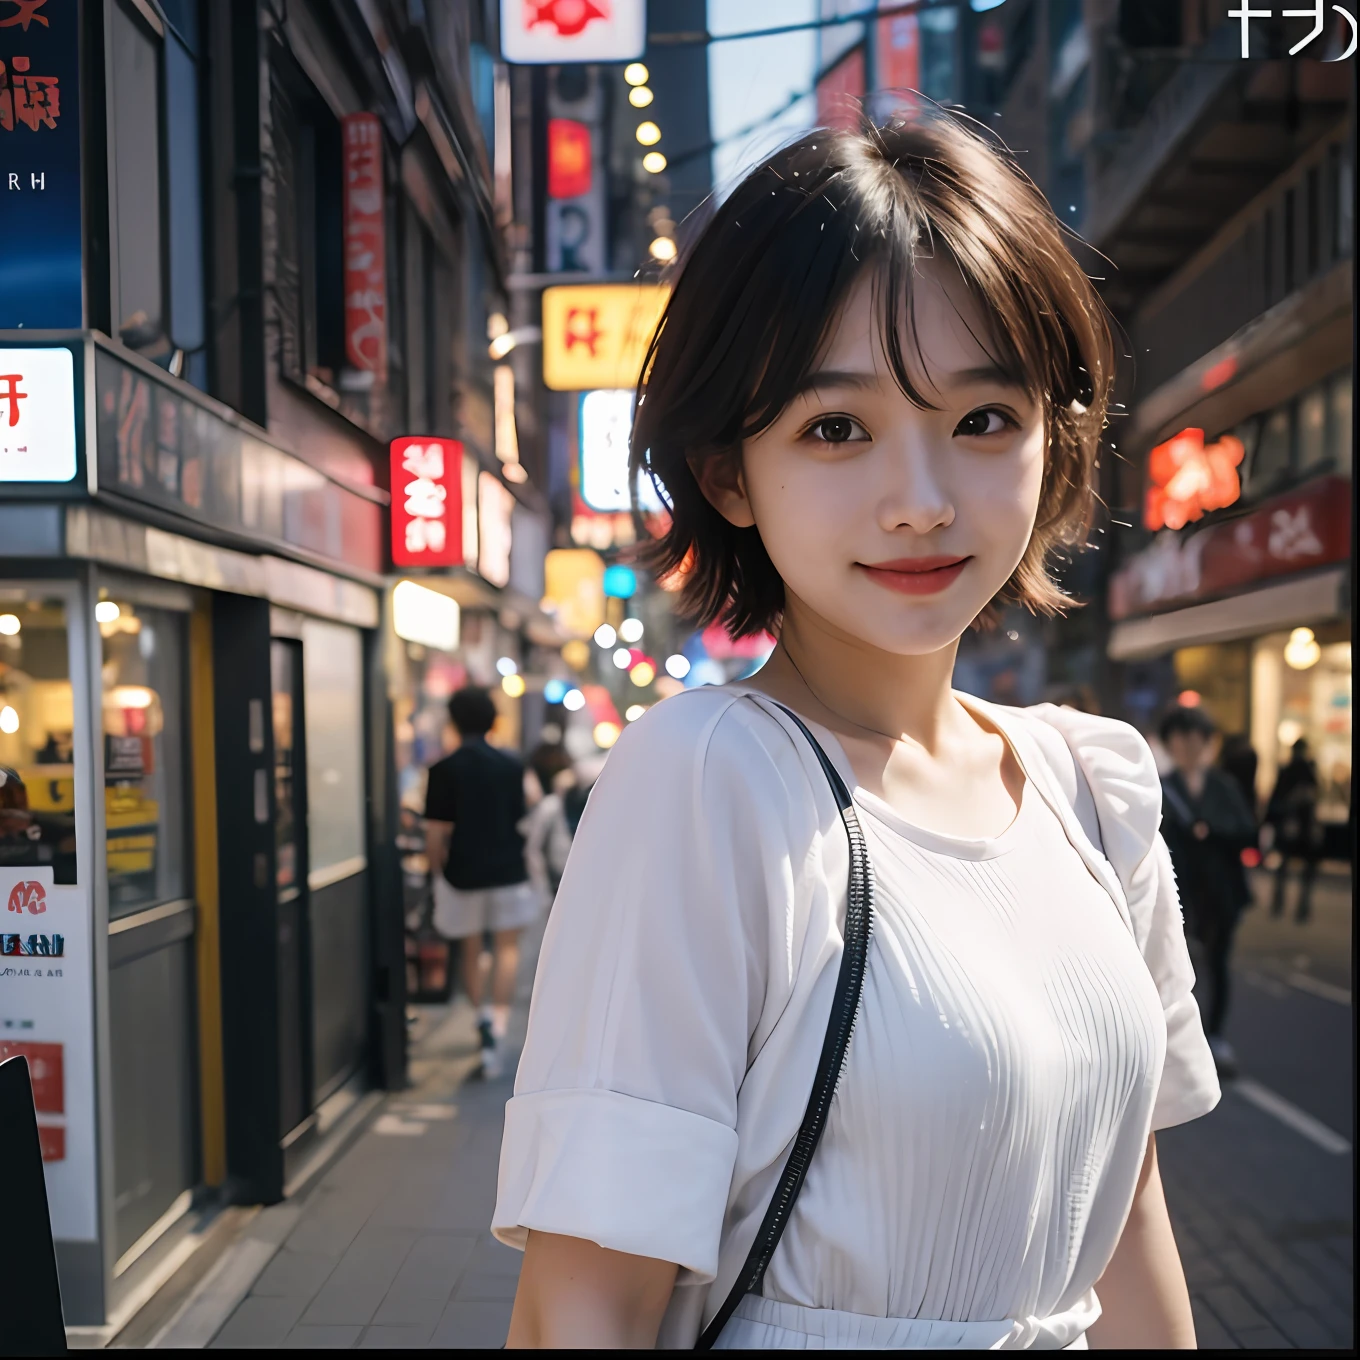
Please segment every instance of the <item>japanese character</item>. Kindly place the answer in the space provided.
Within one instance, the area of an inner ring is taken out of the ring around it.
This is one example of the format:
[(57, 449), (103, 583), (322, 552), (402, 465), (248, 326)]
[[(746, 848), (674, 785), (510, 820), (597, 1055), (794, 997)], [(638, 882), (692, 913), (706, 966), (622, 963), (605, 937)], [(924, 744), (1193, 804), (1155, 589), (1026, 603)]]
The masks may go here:
[(30, 23), (35, 21), (46, 27), (50, 27), (47, 17), (37, 13), (48, 0), (6, 0), (6, 2), (15, 5), (17, 12), (4, 20), (0, 20), (0, 28), (21, 26), (24, 32), (28, 31)]
[(0, 60), (0, 129), (13, 132), (16, 122), (23, 123), (36, 132), (40, 123), (48, 128), (55, 129), (60, 112), (59, 78), (52, 76), (38, 76), (29, 74), (30, 58), (17, 56), (12, 59), (13, 75), (7, 82), (5, 63)]
[(8, 402), (8, 424), (11, 428), (17, 425), (20, 417), (19, 402), (27, 398), (28, 394), (18, 390), (18, 385), (23, 379), (21, 374), (0, 374), (0, 384), (6, 384), (5, 390), (0, 390), (0, 403)]
[(442, 520), (447, 491), (444, 486), (427, 477), (418, 477), (409, 482), (405, 489), (405, 510), (408, 515), (425, 519)]
[(438, 444), (431, 444), (427, 446), (410, 445), (403, 454), (402, 469), (418, 478), (442, 479), (445, 472), (443, 447)]

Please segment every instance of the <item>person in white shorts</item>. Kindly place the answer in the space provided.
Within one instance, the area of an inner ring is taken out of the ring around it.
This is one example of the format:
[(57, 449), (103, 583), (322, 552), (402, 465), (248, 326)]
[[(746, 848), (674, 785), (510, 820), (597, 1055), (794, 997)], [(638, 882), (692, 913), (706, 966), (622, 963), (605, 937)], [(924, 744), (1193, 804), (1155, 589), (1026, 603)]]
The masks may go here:
[[(434, 926), (447, 939), (461, 941), (463, 975), (469, 1001), (478, 1011), (483, 1077), (501, 1075), (500, 1042), (504, 1039), (519, 963), (519, 934), (541, 911), (541, 899), (527, 878), (521, 823), (526, 814), (523, 767), (514, 755), (491, 746), (486, 738), (497, 715), (488, 690), (467, 686), (450, 696), (448, 713), (461, 741), (457, 749), (429, 769), (425, 809), (427, 850), (434, 891)], [(484, 1002), (481, 962), (482, 941), (489, 931), (493, 946), (491, 1003)]]

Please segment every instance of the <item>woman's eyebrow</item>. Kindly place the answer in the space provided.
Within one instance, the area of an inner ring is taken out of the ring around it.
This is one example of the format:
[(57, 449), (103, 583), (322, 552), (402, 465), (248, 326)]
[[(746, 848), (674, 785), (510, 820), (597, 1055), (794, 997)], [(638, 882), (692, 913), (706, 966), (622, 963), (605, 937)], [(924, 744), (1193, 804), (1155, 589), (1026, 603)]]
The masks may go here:
[(880, 386), (882, 376), (874, 372), (826, 369), (807, 374), (796, 384), (793, 395), (798, 396), (815, 389), (847, 388), (860, 390)]

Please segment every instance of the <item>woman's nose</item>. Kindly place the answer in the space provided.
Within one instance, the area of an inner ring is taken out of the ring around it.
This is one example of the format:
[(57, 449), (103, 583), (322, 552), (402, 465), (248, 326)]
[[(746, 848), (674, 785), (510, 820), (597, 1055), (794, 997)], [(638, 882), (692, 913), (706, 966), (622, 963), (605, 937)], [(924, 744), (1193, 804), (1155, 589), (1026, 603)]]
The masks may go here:
[(905, 442), (890, 454), (885, 472), (887, 484), (880, 501), (879, 515), (881, 527), (890, 532), (905, 528), (921, 536), (946, 527), (954, 522), (955, 510), (952, 499), (938, 473), (932, 451), (916, 439)]

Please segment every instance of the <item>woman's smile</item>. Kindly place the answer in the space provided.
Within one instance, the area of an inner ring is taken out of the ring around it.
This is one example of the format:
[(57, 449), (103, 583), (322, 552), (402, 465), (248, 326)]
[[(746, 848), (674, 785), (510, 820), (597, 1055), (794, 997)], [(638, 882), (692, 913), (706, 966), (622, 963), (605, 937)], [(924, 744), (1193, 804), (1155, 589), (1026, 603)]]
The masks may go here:
[(956, 580), (972, 558), (946, 555), (905, 558), (874, 564), (855, 563), (868, 579), (889, 590), (907, 595), (931, 595), (940, 593)]

